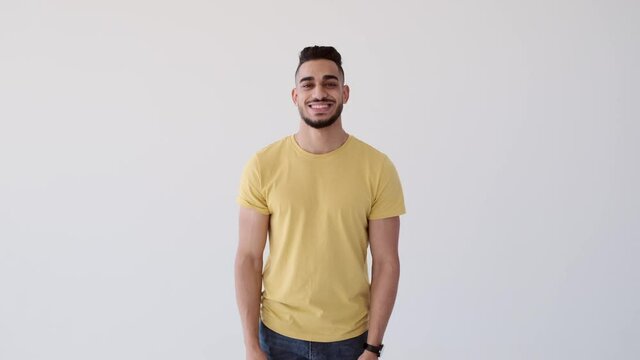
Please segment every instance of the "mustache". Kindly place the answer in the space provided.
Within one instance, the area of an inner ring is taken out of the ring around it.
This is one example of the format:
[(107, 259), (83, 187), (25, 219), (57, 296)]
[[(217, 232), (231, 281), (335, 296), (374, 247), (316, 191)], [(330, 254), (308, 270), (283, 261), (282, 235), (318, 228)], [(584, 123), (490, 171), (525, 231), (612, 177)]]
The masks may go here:
[(325, 102), (336, 103), (334, 102), (336, 101), (331, 98), (326, 97), (321, 99), (313, 98), (315, 99), (311, 99), (308, 101), (304, 103), (307, 104), (315, 102)]

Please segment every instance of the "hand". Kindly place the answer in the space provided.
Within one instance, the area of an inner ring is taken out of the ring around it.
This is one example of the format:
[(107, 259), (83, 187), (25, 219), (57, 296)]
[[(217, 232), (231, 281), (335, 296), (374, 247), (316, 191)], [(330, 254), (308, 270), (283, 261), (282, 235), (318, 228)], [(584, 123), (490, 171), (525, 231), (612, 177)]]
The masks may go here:
[(268, 359), (266, 355), (262, 350), (258, 348), (259, 349), (254, 349), (246, 352), (246, 360), (268, 360)]
[(380, 359), (377, 357), (377, 355), (370, 351), (365, 350), (362, 354), (357, 360), (376, 360)]

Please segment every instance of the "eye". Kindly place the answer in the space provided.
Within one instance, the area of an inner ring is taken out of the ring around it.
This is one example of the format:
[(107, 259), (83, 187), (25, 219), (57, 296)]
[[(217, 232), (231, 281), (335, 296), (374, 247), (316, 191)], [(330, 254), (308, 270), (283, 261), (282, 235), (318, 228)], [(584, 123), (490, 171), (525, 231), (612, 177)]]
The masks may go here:
[(325, 87), (329, 88), (333, 88), (337, 87), (337, 83), (331, 82), (332, 83), (327, 83), (326, 82)]
[(300, 86), (304, 89), (309, 89), (313, 87), (313, 85), (309, 83), (305, 83)]

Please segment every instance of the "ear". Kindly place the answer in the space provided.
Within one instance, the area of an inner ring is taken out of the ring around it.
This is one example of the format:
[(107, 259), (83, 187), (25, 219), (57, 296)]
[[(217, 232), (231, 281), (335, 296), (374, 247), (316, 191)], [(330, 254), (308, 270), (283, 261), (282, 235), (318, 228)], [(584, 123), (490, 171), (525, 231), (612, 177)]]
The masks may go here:
[(343, 104), (346, 104), (349, 98), (350, 89), (348, 85), (344, 85), (343, 88)]
[(293, 88), (291, 94), (293, 103), (295, 104), (293, 105), (297, 104), (297, 96), (298, 98), (297, 89), (295, 88)]

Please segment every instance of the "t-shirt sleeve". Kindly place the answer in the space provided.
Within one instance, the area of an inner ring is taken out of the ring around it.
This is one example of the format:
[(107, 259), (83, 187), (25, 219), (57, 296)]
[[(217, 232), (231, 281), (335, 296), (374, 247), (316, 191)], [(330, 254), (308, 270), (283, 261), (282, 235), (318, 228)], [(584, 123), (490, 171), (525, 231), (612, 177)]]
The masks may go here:
[(406, 212), (405, 208), (403, 192), (399, 177), (395, 167), (389, 158), (385, 156), (380, 173), (378, 183), (371, 210), (368, 219), (379, 219), (401, 215)]
[(260, 166), (257, 155), (254, 155), (245, 166), (242, 174), (238, 196), (236, 200), (239, 205), (252, 208), (263, 214), (268, 215), (270, 214), (265, 196), (262, 188)]

